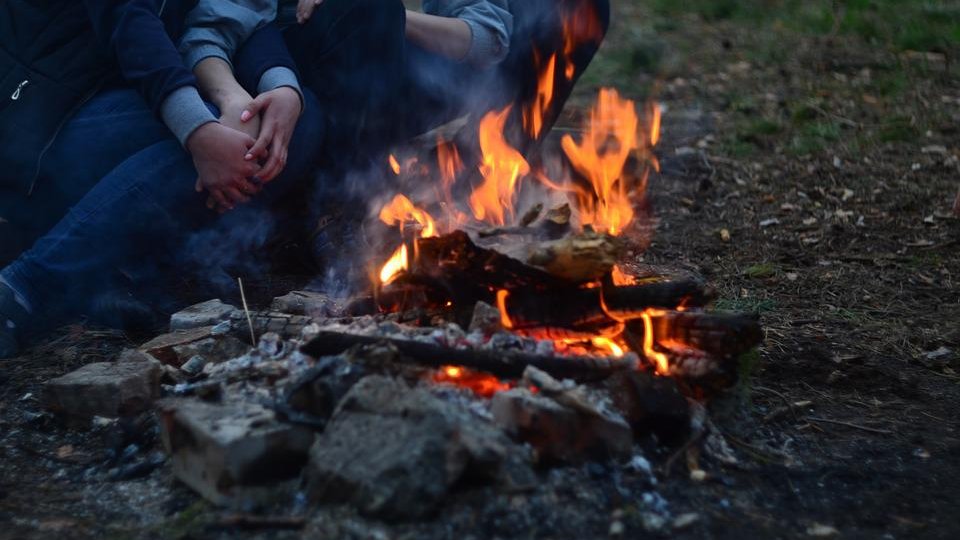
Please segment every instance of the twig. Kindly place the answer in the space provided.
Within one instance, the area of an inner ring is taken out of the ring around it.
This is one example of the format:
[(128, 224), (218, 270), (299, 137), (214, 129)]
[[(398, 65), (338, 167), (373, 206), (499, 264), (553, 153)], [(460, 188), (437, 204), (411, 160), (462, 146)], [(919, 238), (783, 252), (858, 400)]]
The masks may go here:
[(257, 344), (251, 316), (245, 296), (245, 293), (242, 281), (242, 278), (238, 278), (238, 283), (240, 291), (242, 303), (250, 332), (251, 342), (252, 346), (256, 348)]
[(874, 428), (853, 423), (828, 419), (816, 417), (806, 416), (805, 420), (813, 422), (839, 425), (877, 434), (883, 434), (887, 435), (894, 433), (889, 430)]

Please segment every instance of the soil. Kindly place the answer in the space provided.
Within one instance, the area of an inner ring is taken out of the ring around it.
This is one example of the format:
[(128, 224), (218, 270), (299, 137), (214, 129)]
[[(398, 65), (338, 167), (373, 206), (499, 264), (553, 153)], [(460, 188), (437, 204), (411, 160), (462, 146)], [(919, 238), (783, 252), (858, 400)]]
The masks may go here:
[(661, 529), (675, 538), (815, 537), (872, 538), (960, 538), (957, 502), (960, 498), (960, 374), (960, 221), (950, 210), (958, 188), (960, 85), (946, 54), (906, 54), (844, 34), (815, 35), (729, 20), (707, 21), (691, 14), (652, 31), (643, 8), (620, 5), (611, 38), (570, 105), (569, 120), (581, 114), (597, 83), (616, 73), (615, 83), (628, 97), (639, 98), (651, 87), (664, 108), (663, 174), (652, 179), (650, 191), (659, 223), (650, 248), (631, 263), (674, 266), (706, 276), (722, 293), (718, 308), (760, 312), (767, 336), (755, 366), (738, 392), (714, 406), (711, 414), (739, 459), (735, 466), (701, 458), (707, 479), (695, 482), (682, 458), (665, 469), (674, 448), (648, 449), (647, 456), (659, 472), (656, 486), (626, 466), (596, 463), (544, 472), (536, 492), (506, 496), (466, 485), (434, 521), (394, 525), (362, 519), (346, 508), (325, 508), (310, 514), (303, 529), (238, 530), (222, 524), (223, 515), (173, 480), (166, 465), (137, 479), (113, 481), (107, 458), (134, 440), (151, 449), (151, 433), (109, 428), (87, 432), (70, 431), (40, 412), (41, 385), (46, 380), (90, 362), (110, 359), (131, 340), (117, 332), (70, 326), (0, 370), (0, 537), (204, 538), (208, 537), (485, 538), (597, 538), (620, 532), (625, 537), (657, 536), (648, 511), (662, 502), (674, 517), (693, 512), (698, 518), (686, 527)]

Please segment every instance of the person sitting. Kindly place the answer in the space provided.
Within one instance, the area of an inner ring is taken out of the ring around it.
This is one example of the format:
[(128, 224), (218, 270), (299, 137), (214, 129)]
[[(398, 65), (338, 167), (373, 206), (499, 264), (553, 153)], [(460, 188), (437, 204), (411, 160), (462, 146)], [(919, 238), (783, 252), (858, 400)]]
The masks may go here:
[(256, 204), (244, 209), (254, 212), (280, 197), (312, 169), (324, 124), (313, 92), (299, 89), (294, 64), (275, 26), (263, 26), (250, 37), (247, 55), (235, 59), (237, 75), (258, 95), (260, 128), (257, 139), (220, 121), (217, 108), (201, 99), (198, 79), (185, 67), (175, 45), (193, 2), (173, 0), (86, 0), (82, 2), (9, 0), (0, 7), (0, 67), (7, 72), (4, 81), (18, 80), (0, 111), (0, 160), (5, 166), (0, 182), (0, 214), (10, 225), (39, 231), (50, 221), (60, 221), (0, 273), (0, 359), (15, 355), (27, 334), (48, 317), (84, 309), (97, 293), (115, 287), (119, 268), (138, 262), (147, 268), (165, 261), (173, 266), (205, 256), (186, 249), (190, 235), (205, 229), (233, 232), (250, 228), (251, 220), (261, 217), (234, 211), (219, 219), (210, 209), (232, 210), (257, 195)]

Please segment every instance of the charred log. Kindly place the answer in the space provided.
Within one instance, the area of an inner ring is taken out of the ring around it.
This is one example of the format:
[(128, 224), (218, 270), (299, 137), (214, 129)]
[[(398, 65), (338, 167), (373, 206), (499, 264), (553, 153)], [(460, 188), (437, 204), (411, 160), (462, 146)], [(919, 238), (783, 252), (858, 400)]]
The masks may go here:
[[(668, 311), (651, 316), (651, 320), (654, 333), (654, 341), (658, 343), (681, 343), (714, 356), (725, 357), (736, 357), (761, 344), (763, 337), (760, 321), (752, 315), (691, 312)], [(631, 321), (626, 326), (631, 333), (642, 337), (645, 331), (643, 323), (639, 321)]]
[(674, 309), (681, 305), (690, 308), (703, 307), (710, 303), (715, 297), (715, 291), (698, 281), (693, 280), (661, 281), (628, 286), (616, 287), (608, 279), (603, 288), (603, 302), (607, 312), (613, 317), (622, 320), (630, 320), (639, 318), (643, 312), (650, 308), (669, 309)]
[(626, 358), (590, 357), (586, 356), (572, 357), (547, 356), (515, 351), (503, 351), (468, 349), (457, 349), (429, 342), (351, 334), (323, 331), (300, 349), (303, 353), (315, 358), (340, 354), (356, 345), (390, 344), (405, 358), (416, 363), (437, 368), (446, 365), (457, 365), (480, 371), (484, 371), (503, 378), (520, 378), (527, 366), (534, 366), (556, 377), (580, 380), (600, 380), (618, 371), (637, 368), (635, 362)]

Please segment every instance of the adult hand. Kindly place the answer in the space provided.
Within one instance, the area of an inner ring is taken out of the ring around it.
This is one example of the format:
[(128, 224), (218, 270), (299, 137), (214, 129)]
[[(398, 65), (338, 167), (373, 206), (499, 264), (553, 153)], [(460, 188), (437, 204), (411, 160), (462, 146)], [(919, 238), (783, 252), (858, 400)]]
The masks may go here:
[(259, 95), (242, 113), (240, 121), (247, 123), (259, 115), (261, 119), (260, 133), (254, 145), (246, 154), (245, 159), (249, 161), (264, 161), (258, 176), (261, 181), (268, 182), (277, 177), (286, 165), (288, 146), (295, 129), (302, 107), (299, 94), (291, 87), (281, 87)]
[(322, 4), (323, 0), (298, 0), (297, 11), (297, 22), (300, 24), (304, 24), (312, 15), (316, 7)]
[(221, 212), (234, 209), (236, 205), (248, 202), (249, 196), (257, 193), (257, 187), (247, 179), (260, 173), (256, 163), (245, 159), (245, 155), (256, 142), (251, 136), (216, 122), (211, 122), (196, 129), (186, 143), (198, 173), (198, 177), (195, 188), (199, 193), (206, 189), (210, 194), (207, 204), (208, 208), (215, 209)]

